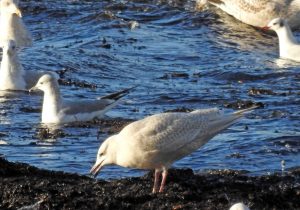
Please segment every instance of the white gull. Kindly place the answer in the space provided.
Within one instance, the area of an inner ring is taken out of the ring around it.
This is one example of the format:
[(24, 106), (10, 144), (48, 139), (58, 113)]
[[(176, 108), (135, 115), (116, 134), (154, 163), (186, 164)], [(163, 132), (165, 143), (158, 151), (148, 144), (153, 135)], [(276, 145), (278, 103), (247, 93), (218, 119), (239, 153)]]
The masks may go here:
[(230, 15), (234, 16), (237, 19), (247, 24), (258, 27), (262, 27), (266, 25), (273, 19), (277, 17), (282, 17), (288, 20), (289, 23), (292, 28), (300, 28), (300, 0), (197, 0), (198, 7), (201, 7), (207, 3), (209, 3), (221, 9)]
[(245, 204), (241, 203), (237, 203), (233, 205), (229, 210), (250, 210)]
[(3, 50), (1, 65), (0, 72), (0, 90), (27, 90), (35, 84), (38, 80), (45, 72), (27, 71), (24, 70), (18, 56), (18, 49), (16, 43), (12, 40), (7, 40), (9, 41), (2, 42), (2, 46)]
[(277, 33), (279, 40), (279, 45), (280, 57), (300, 62), (300, 45), (297, 41), (292, 32), (286, 20), (285, 20), (281, 18), (275, 18), (263, 29), (269, 29), (273, 30)]
[(0, 43), (4, 41), (10, 40), (14, 40), (19, 48), (23, 47), (27, 47), (32, 45), (32, 39), (31, 35), (25, 26), (22, 20), (22, 15), (20, 10), (18, 7), (19, 0), (1, 0), (0, 5), (0, 29), (1, 27), (0, 34)]
[[(168, 170), (174, 162), (192, 153), (208, 142), (212, 138), (219, 133), (230, 126), (243, 116), (244, 113), (255, 108), (255, 107), (228, 114), (225, 114), (217, 108), (197, 110), (190, 113), (165, 113), (153, 115), (132, 123), (125, 127), (119, 134), (111, 136), (103, 142), (98, 151), (96, 158), (96, 162), (90, 172), (96, 177), (103, 166), (112, 164), (130, 168), (145, 169), (155, 169), (155, 178), (153, 192), (162, 192), (165, 186)], [(159, 176), (162, 171), (162, 180), (159, 189)]]
[(114, 94), (99, 99), (91, 100), (64, 100), (61, 95), (57, 78), (49, 74), (45, 74), (39, 79), (37, 83), (34, 87), (30, 89), (30, 92), (38, 89), (44, 91), (44, 97), (42, 109), (42, 123), (52, 123), (59, 124), (80, 121), (86, 121), (101, 117), (108, 111), (117, 105), (119, 101), (119, 99), (128, 94), (132, 88), (124, 90)]

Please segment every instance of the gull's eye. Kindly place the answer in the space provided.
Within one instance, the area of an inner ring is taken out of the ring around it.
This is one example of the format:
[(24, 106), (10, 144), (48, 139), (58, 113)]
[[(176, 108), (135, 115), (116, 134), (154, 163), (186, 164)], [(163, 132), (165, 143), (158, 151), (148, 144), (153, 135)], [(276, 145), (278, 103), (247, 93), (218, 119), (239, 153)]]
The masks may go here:
[(10, 2), (6, 2), (5, 5), (5, 6), (9, 6), (10, 4)]
[(273, 22), (273, 25), (277, 25), (276, 21), (274, 24)]
[(99, 154), (99, 156), (103, 156), (105, 154), (103, 152)]
[(45, 83), (41, 82), (39, 83), (42, 85)]

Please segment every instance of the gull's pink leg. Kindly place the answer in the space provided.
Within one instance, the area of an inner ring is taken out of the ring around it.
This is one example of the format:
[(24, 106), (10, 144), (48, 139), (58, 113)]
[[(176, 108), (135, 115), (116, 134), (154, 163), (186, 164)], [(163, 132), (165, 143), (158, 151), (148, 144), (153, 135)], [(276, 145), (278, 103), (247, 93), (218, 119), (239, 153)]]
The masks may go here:
[(152, 193), (156, 193), (158, 191), (159, 185), (159, 181), (160, 171), (156, 169), (155, 168), (154, 179), (154, 184), (153, 188)]
[(163, 192), (165, 184), (166, 184), (166, 180), (168, 173), (167, 169), (164, 169), (162, 173), (162, 178), (161, 185), (159, 191), (160, 193)]

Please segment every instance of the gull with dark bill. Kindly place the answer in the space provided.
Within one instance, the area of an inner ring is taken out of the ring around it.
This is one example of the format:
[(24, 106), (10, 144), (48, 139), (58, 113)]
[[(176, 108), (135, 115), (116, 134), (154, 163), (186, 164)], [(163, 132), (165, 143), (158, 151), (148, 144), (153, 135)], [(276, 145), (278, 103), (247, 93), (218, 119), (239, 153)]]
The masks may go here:
[(2, 42), (2, 46), (3, 50), (1, 65), (0, 72), (0, 90), (27, 90), (34, 85), (35, 85), (39, 78), (47, 72), (39, 71), (34, 71), (24, 70), (18, 56), (18, 52), (16, 42), (12, 40), (7, 40), (9, 41)]
[(0, 34), (0, 43), (4, 41), (10, 40), (14, 40), (19, 48), (24, 47), (28, 47), (32, 45), (32, 38), (30, 33), (25, 26), (22, 20), (22, 14), (18, 6), (19, 1), (17, 0), (1, 0), (0, 5), (0, 29), (1, 27)]
[(80, 121), (88, 121), (97, 118), (101, 117), (108, 111), (117, 105), (120, 99), (129, 93), (132, 88), (123, 90), (117, 93), (109, 95), (112, 97), (104, 97), (99, 99), (91, 100), (64, 100), (61, 95), (57, 78), (49, 74), (45, 74), (40, 78), (35, 86), (29, 90), (31, 92), (38, 89), (43, 91), (44, 95), (42, 111), (42, 123), (52, 123), (59, 124)]
[(271, 21), (270, 22), (267, 26), (263, 27), (264, 30), (272, 30), (276, 32), (278, 36), (279, 40), (279, 51), (280, 57), (300, 62), (300, 44), (296, 39), (293, 34), (286, 20), (281, 18), (276, 18)]
[[(257, 107), (247, 109), (228, 114), (225, 114), (217, 108), (197, 110), (189, 113), (165, 113), (153, 115), (127, 125), (119, 134), (111, 136), (103, 142), (98, 151), (96, 162), (90, 172), (96, 177), (103, 166), (112, 164), (127, 167), (141, 169), (155, 169), (153, 193), (159, 192), (163, 192), (165, 186), (168, 170), (174, 162), (188, 155), (197, 150), (215, 136), (230, 126), (243, 116), (244, 113)], [(162, 173), (162, 180), (159, 187), (159, 181), (160, 173)]]

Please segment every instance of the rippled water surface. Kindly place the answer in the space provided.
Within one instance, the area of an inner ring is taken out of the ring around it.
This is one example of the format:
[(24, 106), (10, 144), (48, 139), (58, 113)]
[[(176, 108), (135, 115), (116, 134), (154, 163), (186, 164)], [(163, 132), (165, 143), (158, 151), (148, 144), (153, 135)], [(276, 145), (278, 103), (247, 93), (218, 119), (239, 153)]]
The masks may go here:
[[(144, 0), (84, 1), (71, 0), (65, 1), (21, 1), (24, 14), (24, 20), (33, 35), (35, 42), (33, 47), (23, 50), (20, 56), (26, 69), (55, 71), (66, 70), (65, 78), (83, 81), (97, 85), (97, 89), (83, 88), (72, 86), (61, 86), (64, 98), (94, 98), (125, 88), (138, 85), (137, 89), (130, 94), (121, 105), (108, 113), (109, 117), (136, 119), (152, 114), (183, 107), (191, 109), (213, 107), (220, 107), (232, 112), (225, 106), (239, 100), (260, 102), (265, 105), (264, 109), (258, 109), (223, 133), (217, 136), (198, 151), (176, 163), (174, 167), (191, 167), (196, 171), (200, 170), (225, 168), (247, 170), (255, 174), (262, 174), (281, 170), (281, 161), (285, 160), (287, 168), (299, 166), (300, 160), (300, 73), (300, 64), (277, 59), (278, 54), (277, 37), (271, 34), (265, 34), (251, 27), (236, 21), (231, 17), (213, 8), (203, 11), (194, 11), (193, 2), (183, 1)], [(69, 126), (62, 127), (67, 136), (53, 140), (40, 140), (35, 137), (40, 126), (40, 113), (29, 113), (24, 111), (23, 107), (40, 108), (42, 98), (39, 94), (15, 93), (8, 94), (0, 93), (0, 152), (9, 160), (29, 163), (42, 168), (87, 174), (94, 162), (99, 145), (110, 134), (101, 131), (98, 141), (97, 136), (102, 127), (96, 126), (88, 128)], [(125, 169), (120, 167), (105, 167), (99, 178), (117, 178), (142, 174), (142, 171)], [(139, 26), (131, 30), (132, 21), (137, 21)], [(252, 88), (267, 90), (258, 94)], [(300, 41), (300, 32), (295, 33)]]

